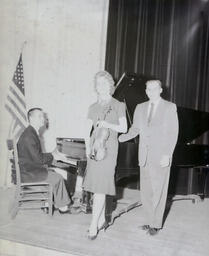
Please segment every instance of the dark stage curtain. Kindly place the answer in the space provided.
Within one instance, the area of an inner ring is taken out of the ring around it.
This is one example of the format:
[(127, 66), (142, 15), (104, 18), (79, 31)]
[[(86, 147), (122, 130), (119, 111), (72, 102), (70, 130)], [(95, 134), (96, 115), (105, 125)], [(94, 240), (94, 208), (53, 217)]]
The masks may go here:
[[(155, 77), (162, 81), (166, 91), (167, 98), (179, 106), (186, 107), (198, 110), (209, 112), (209, 10), (209, 1), (205, 0), (110, 0), (109, 7), (109, 13), (106, 54), (106, 68), (113, 76), (117, 81), (124, 72), (133, 72)], [(206, 137), (203, 141), (209, 141)]]

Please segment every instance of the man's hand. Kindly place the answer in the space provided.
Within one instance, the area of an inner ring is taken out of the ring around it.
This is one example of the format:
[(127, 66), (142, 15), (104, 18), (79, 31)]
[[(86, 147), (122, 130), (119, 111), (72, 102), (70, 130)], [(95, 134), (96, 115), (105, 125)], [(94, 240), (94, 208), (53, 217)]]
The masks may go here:
[(52, 153), (53, 156), (56, 161), (59, 161), (68, 162), (68, 160), (66, 156), (57, 150), (57, 149), (56, 147)]
[(163, 155), (160, 161), (160, 166), (163, 167), (168, 167), (170, 164), (170, 157), (167, 155)]
[(68, 163), (69, 161), (69, 160), (64, 154), (60, 153), (59, 155), (59, 159), (60, 161)]
[(57, 160), (58, 160), (58, 151), (56, 147), (51, 153), (52, 153), (54, 159)]
[(127, 141), (126, 134), (121, 134), (118, 138), (119, 143), (120, 142), (124, 142)]

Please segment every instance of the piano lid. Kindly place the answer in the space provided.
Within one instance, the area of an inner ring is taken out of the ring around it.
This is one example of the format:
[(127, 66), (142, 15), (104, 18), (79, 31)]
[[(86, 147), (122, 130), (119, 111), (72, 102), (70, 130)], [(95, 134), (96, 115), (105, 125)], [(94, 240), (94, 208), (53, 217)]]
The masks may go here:
[[(116, 85), (116, 89), (114, 93), (113, 97), (119, 100), (120, 101), (125, 102), (127, 109), (128, 114), (127, 112), (129, 126), (131, 125), (134, 111), (136, 107), (136, 105), (145, 101), (148, 100), (148, 99), (145, 92), (146, 85), (145, 84), (148, 79), (149, 81), (149, 78), (143, 75), (138, 76), (134, 73), (124, 73)], [(129, 120), (129, 116), (130, 118), (132, 120)]]
[[(117, 99), (126, 103), (128, 120), (129, 124), (132, 123), (133, 115), (136, 105), (148, 100), (145, 91), (146, 85), (146, 81), (154, 78), (150, 76), (150, 77), (142, 75), (137, 75), (134, 73), (124, 73), (116, 85), (116, 89), (113, 96)], [(187, 108), (177, 107), (178, 116), (179, 120), (179, 134), (178, 143), (189, 143), (200, 136), (205, 132), (209, 130), (209, 113), (207, 112), (199, 111)]]
[(209, 130), (209, 113), (207, 112), (200, 111), (187, 108), (179, 107), (177, 107), (178, 116), (179, 120), (179, 132), (178, 143), (187, 143), (191, 142), (195, 139), (202, 135), (205, 132)]

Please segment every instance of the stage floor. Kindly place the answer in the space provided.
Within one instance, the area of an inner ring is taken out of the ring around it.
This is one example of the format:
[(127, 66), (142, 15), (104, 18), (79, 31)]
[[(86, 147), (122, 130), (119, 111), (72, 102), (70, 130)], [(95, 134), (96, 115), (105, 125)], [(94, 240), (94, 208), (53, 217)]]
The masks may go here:
[[(17, 243), (25, 244), (26, 247), (30, 245), (42, 248), (42, 252), (30, 255), (57, 255), (65, 255), (118, 256), (168, 256), (172, 255), (179, 256), (209, 256), (209, 199), (205, 199), (205, 201), (194, 204), (190, 201), (179, 201), (173, 202), (163, 228), (158, 235), (151, 237), (137, 227), (143, 224), (143, 212), (140, 206), (122, 215), (114, 221), (114, 225), (110, 226), (106, 232), (101, 232), (96, 240), (90, 242), (87, 238), (87, 231), (91, 216), (83, 213), (76, 215), (61, 215), (56, 211), (52, 219), (39, 210), (34, 210), (20, 211), (15, 219), (11, 220), (7, 212), (8, 207), (13, 195), (13, 189), (0, 189), (0, 239), (11, 241), (15, 243), (0, 243), (0, 255), (6, 255), (4, 251), (8, 250), (8, 255), (28, 255), (28, 249), (26, 254), (11, 254), (12, 246), (14, 246), (13, 251), (17, 248)], [(138, 191), (131, 191), (127, 190), (125, 194), (125, 198), (121, 200), (116, 211), (124, 207), (133, 200), (137, 201), (139, 196)], [(46, 249), (54, 250), (54, 254), (46, 254)], [(6, 250), (5, 246), (9, 246)]]

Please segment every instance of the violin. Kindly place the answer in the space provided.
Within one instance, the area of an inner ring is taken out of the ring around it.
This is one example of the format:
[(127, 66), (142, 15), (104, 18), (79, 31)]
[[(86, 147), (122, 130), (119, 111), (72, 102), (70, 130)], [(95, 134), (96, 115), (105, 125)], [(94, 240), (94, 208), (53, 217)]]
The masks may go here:
[[(106, 157), (107, 153), (107, 150), (106, 143), (109, 137), (110, 133), (109, 129), (103, 127), (99, 128), (98, 125), (97, 125), (92, 134), (93, 139), (92, 140), (90, 155), (90, 159), (97, 161), (101, 161), (102, 160)], [(108, 110), (109, 111), (107, 111), (103, 120), (105, 120), (108, 113), (110, 112), (111, 108), (110, 106)]]

